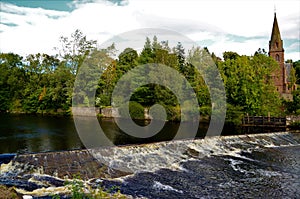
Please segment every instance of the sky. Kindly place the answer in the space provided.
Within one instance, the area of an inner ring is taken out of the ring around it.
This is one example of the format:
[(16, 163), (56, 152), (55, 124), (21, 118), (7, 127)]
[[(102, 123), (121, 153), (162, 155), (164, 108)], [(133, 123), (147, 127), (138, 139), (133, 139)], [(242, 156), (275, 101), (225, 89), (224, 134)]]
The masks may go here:
[(285, 49), (285, 59), (291, 59), (295, 61), (300, 59), (300, 0), (294, 0), (180, 0), (73, 0), (50, 0), (46, 1), (34, 0), (1, 0), (0, 5), (0, 52), (4, 53), (11, 52), (24, 56), (40, 52), (53, 55), (57, 53), (53, 48), (59, 46), (59, 36), (69, 36), (77, 29), (81, 30), (89, 39), (97, 40), (99, 44), (114, 36), (124, 32), (144, 28), (160, 28), (175, 31), (193, 40), (201, 47), (206, 47), (220, 57), (224, 51), (234, 51), (241, 55), (253, 55), (258, 48), (263, 48), (267, 51), (272, 29), (275, 9)]

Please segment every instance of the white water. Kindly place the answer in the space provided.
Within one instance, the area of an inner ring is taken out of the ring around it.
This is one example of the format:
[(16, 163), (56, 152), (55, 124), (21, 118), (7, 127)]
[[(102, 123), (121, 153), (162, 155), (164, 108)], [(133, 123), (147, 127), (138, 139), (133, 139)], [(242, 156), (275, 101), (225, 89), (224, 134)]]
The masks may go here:
[[(192, 172), (182, 166), (182, 163), (193, 160), (200, 160), (205, 157), (216, 156), (227, 156), (223, 159), (229, 162), (229, 166), (235, 171), (245, 174), (258, 174), (265, 177), (282, 176), (279, 172), (273, 171), (269, 171), (265, 169), (248, 170), (243, 167), (244, 161), (253, 162), (258, 161), (241, 155), (242, 151), (251, 153), (252, 150), (258, 150), (273, 147), (296, 146), (300, 145), (299, 134), (293, 134), (286, 132), (281, 133), (277, 133), (253, 135), (228, 136), (224, 137), (212, 137), (204, 139), (194, 140), (185, 140), (164, 142), (131, 146), (127, 146), (90, 150), (100, 161), (107, 164), (111, 169), (115, 169), (132, 172), (134, 174), (113, 179), (115, 181), (123, 183), (136, 174), (144, 172), (154, 172), (159, 170), (165, 168), (175, 171), (179, 171), (188, 173)], [(60, 187), (52, 187), (37, 189), (33, 191), (27, 191), (20, 189), (16, 189), (19, 193), (37, 196), (43, 196), (51, 194), (66, 193), (70, 191), (64, 186)], [(11, 175), (17, 176), (25, 168), (31, 169), (30, 165), (21, 165), (17, 162), (0, 165), (0, 177), (4, 177)], [(152, 185), (152, 189), (157, 190), (161, 190), (175, 192), (179, 194), (183, 194), (183, 191), (175, 188), (165, 182), (158, 181), (154, 181)], [(43, 171), (42, 166), (30, 171), (36, 173), (27, 181), (42, 185), (47, 185), (47, 182), (42, 182), (35, 179), (34, 176), (47, 176)], [(236, 181), (230, 181), (219, 184), (219, 187), (231, 187), (236, 185)], [(58, 180), (59, 178), (48, 176)], [(234, 157), (239, 158), (234, 160)], [(89, 181), (84, 182), (89, 184)]]
[(184, 140), (164, 142), (131, 146), (126, 146), (101, 149), (91, 149), (90, 151), (93, 156), (110, 167), (118, 170), (122, 170), (128, 172), (135, 172), (148, 171), (153, 172), (162, 168), (167, 168), (176, 170), (181, 169), (179, 163), (196, 158), (208, 157), (212, 155), (226, 155), (252, 160), (248, 158), (240, 155), (241, 151), (246, 151), (251, 152), (251, 150), (261, 148), (274, 146), (299, 146), (300, 144), (290, 138), (290, 133), (286, 132), (277, 133), (253, 135), (228, 136), (222, 137), (212, 137), (204, 139), (192, 140)]

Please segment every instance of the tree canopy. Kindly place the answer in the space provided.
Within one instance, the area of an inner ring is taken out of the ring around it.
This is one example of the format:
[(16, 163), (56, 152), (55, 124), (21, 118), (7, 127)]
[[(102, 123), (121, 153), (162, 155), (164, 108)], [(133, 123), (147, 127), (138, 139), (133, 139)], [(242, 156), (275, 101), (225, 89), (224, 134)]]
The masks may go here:
[[(211, 104), (209, 91), (202, 76), (193, 65), (191, 61), (196, 57), (202, 56), (202, 49), (196, 48), (186, 50), (180, 42), (174, 47), (169, 47), (168, 41), (159, 41), (156, 35), (152, 40), (146, 37), (144, 47), (140, 53), (128, 46), (117, 58), (112, 58), (116, 51), (114, 44), (106, 49), (97, 49), (96, 41), (87, 39), (81, 31), (77, 30), (69, 37), (60, 37), (61, 46), (56, 48), (58, 55), (36, 54), (31, 54), (25, 57), (12, 53), (0, 53), (0, 111), (35, 113), (54, 113), (61, 112), (68, 113), (72, 103), (72, 93), (76, 76), (84, 74), (93, 78), (97, 72), (101, 71), (102, 77), (90, 85), (79, 82), (82, 87), (96, 88), (96, 94), (95, 99), (84, 98), (89, 92), (87, 88), (84, 93), (78, 95), (78, 102), (92, 106), (110, 106), (112, 93), (117, 82), (124, 74), (140, 65), (152, 63), (157, 65), (157, 70), (160, 70), (159, 63), (168, 66), (176, 70), (185, 77), (195, 91), (200, 107), (201, 114), (210, 114)], [(209, 54), (219, 70), (225, 85), (229, 116), (234, 111), (256, 115), (268, 115), (266, 114), (279, 115), (284, 111), (292, 113), (296, 113), (299, 108), (299, 90), (294, 92), (294, 102), (292, 107), (282, 102), (273, 84), (271, 77), (272, 72), (279, 67), (276, 61), (267, 55), (264, 50), (259, 49), (253, 56), (240, 55), (235, 52), (224, 52), (223, 59), (219, 58), (213, 53), (209, 53), (208, 49), (204, 48)], [(145, 107), (149, 107), (158, 102), (166, 107), (169, 112), (178, 112), (178, 101), (176, 97), (168, 88), (153, 84), (148, 84), (137, 89), (131, 97), (131, 101), (135, 101)], [(293, 63), (296, 83), (300, 84), (300, 60)], [(88, 71), (84, 71), (80, 74), (77, 73), (82, 64), (89, 64), (95, 66)], [(133, 86), (145, 77), (141, 76), (129, 83)], [(183, 83), (175, 80), (174, 85)], [(101, 64), (105, 59), (106, 66)]]

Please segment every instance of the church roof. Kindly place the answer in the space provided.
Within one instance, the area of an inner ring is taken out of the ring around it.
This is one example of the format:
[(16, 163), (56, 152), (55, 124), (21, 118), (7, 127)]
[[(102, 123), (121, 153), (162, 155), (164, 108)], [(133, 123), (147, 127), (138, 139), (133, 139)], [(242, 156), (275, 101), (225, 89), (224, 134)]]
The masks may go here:
[(274, 41), (281, 41), (281, 38), (278, 24), (277, 20), (276, 13), (274, 13), (274, 19), (272, 32), (271, 37), (271, 42)]

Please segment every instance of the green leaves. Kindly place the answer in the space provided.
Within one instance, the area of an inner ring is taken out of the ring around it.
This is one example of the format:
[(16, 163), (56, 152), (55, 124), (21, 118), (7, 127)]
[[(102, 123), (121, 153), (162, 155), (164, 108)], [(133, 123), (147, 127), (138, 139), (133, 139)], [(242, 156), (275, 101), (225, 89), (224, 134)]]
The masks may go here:
[[(55, 48), (59, 51), (57, 57), (39, 53), (30, 55), (25, 58), (13, 53), (0, 53), (0, 111), (15, 110), (29, 112), (46, 112), (59, 109), (68, 110), (71, 105), (72, 94), (76, 75), (83, 75), (85, 80), (77, 82), (82, 92), (77, 92), (78, 102), (88, 106), (94, 106), (96, 97), (96, 106), (110, 106), (112, 93), (116, 84), (123, 75), (140, 65), (151, 64), (158, 65), (153, 70), (164, 74), (163, 80), (171, 82), (177, 88), (182, 91), (179, 95), (191, 98), (184, 91), (188, 84), (172, 78), (172, 75), (163, 72), (159, 64), (166, 65), (180, 72), (185, 78), (195, 91), (202, 114), (210, 114), (212, 109), (211, 98), (205, 78), (212, 82), (216, 79), (215, 71), (211, 68), (211, 56), (216, 63), (225, 85), (227, 101), (229, 108), (229, 119), (234, 121), (234, 118), (243, 113), (248, 113), (252, 115), (267, 115), (269, 111), (273, 115), (281, 114), (282, 106), (280, 98), (274, 87), (271, 75), (279, 67), (278, 63), (268, 56), (264, 50), (259, 49), (254, 56), (242, 56), (234, 52), (223, 52), (224, 61), (209, 52), (207, 48), (201, 49), (197, 47), (190, 49), (185, 56), (185, 50), (180, 42), (171, 50), (167, 41), (159, 42), (157, 36), (152, 39), (146, 38), (144, 47), (140, 53), (129, 47), (119, 54), (118, 59), (111, 58), (115, 55), (116, 50), (113, 44), (106, 49), (97, 49), (95, 41), (87, 39), (81, 31), (77, 30), (69, 37), (60, 37), (62, 48)], [(173, 119), (178, 114), (179, 106), (177, 99), (173, 93), (166, 87), (153, 84), (147, 84), (136, 89), (130, 100), (140, 103), (143, 107), (149, 107), (158, 102), (166, 107)], [(155, 73), (151, 74), (146, 68), (142, 75), (137, 75), (123, 87), (131, 88), (149, 77), (155, 80)], [(297, 112), (299, 108), (299, 91), (294, 91), (294, 102), (286, 105), (291, 113)], [(290, 81), (300, 83), (300, 61), (293, 63), (295, 70), (291, 70), (292, 77)], [(78, 68), (84, 66), (88, 66), (78, 74)], [(215, 96), (218, 96), (219, 88), (212, 91)], [(199, 72), (195, 67), (198, 63), (202, 64)], [(96, 96), (92, 96), (91, 91), (97, 89)]]
[(227, 102), (232, 105), (238, 107), (242, 107), (242, 111), (254, 115), (267, 115), (269, 111), (273, 115), (280, 114), (280, 107), (281, 105), (279, 96), (276, 92), (273, 83), (269, 78), (274, 70), (279, 66), (273, 59), (269, 57), (264, 54), (258, 53), (251, 57), (247, 56), (240, 56), (232, 52), (228, 52), (224, 54), (225, 62), (218, 62), (218, 66), (225, 82), (226, 91), (227, 95)]

